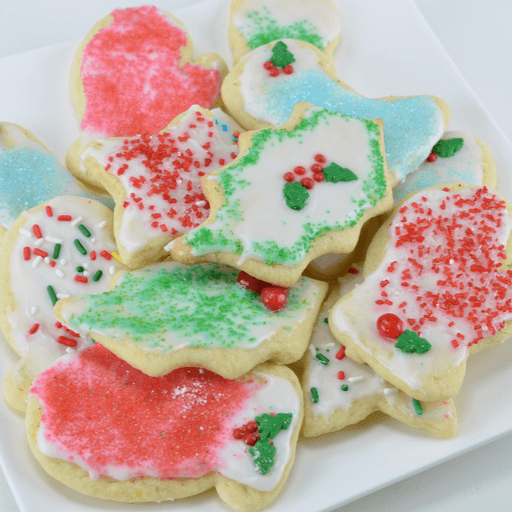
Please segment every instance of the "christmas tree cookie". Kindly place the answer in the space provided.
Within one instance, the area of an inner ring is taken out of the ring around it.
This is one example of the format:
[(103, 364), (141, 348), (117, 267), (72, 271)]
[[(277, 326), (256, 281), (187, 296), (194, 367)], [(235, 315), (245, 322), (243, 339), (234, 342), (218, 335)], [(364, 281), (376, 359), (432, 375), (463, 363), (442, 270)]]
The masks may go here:
[(512, 272), (509, 268), (512, 254), (510, 206), (495, 193), (485, 187), (473, 188), (460, 184), (451, 184), (418, 192), (399, 204), (372, 241), (365, 264), (365, 279), (362, 285), (340, 298), (330, 312), (329, 326), (335, 336), (347, 349), (347, 354), (367, 363), (382, 377), (417, 400), (444, 400), (457, 394), (463, 381), (467, 355), (506, 340), (512, 332)]
[(201, 177), (231, 162), (238, 155), (238, 148), (233, 133), (240, 127), (232, 121), (225, 122), (228, 116), (219, 111), (220, 123), (209, 110), (194, 106), (175, 119), (164, 130), (151, 136), (143, 136), (101, 139), (92, 142), (85, 146), (80, 157), (85, 171), (101, 184), (115, 200), (114, 221), (116, 237), (122, 261), (134, 269), (163, 259), (168, 255), (163, 249), (170, 241), (202, 223), (208, 216), (209, 204), (204, 195), (200, 183)]
[[(344, 347), (338, 343), (330, 331), (328, 323), (329, 311), (340, 295), (340, 283), (343, 294), (359, 280), (358, 275), (348, 273), (332, 290), (327, 301), (323, 305), (316, 323), (309, 348), (304, 355), (302, 362), (305, 368), (301, 379), (305, 400), (304, 436), (310, 437), (340, 430), (349, 425), (359, 422), (375, 411), (381, 411), (395, 419), (443, 438), (455, 436), (457, 428), (457, 419), (455, 407), (452, 399), (442, 402), (430, 402), (415, 400), (388, 383), (367, 365), (358, 363), (346, 356)], [(357, 265), (350, 268), (358, 269)]]
[(306, 104), (297, 106), (291, 119), (279, 129), (268, 129), (242, 134), (239, 140), (240, 155), (233, 163), (203, 179), (202, 184), (211, 206), (210, 215), (204, 224), (172, 242), (168, 248), (174, 258), (185, 263), (210, 260), (226, 263), (268, 282), (289, 286), (298, 280), (303, 270), (312, 259), (326, 253), (350, 253), (356, 245), (361, 227), (366, 220), (387, 210), (392, 202), (383, 152), (381, 122), (353, 118)]
[(122, 273), (114, 277), (111, 292), (94, 295), (84, 295), (58, 301), (54, 313), (65, 326), (79, 333), (88, 334), (122, 358), (148, 375), (159, 376), (184, 366), (196, 366), (208, 369), (228, 378), (235, 378), (250, 370), (259, 363), (267, 361), (285, 364), (298, 360), (305, 351), (317, 313), (327, 290), (327, 283), (303, 278), (287, 291), (286, 305), (276, 311), (267, 307), (259, 294), (238, 284), (238, 271), (226, 266), (210, 263), (186, 267), (173, 261), (131, 272)]
[(315, 0), (314, 5), (308, 0), (232, 0), (229, 31), (229, 37), (234, 53), (234, 63), (238, 62), (242, 56), (252, 50), (276, 40), (288, 38), (306, 41), (312, 44), (327, 55), (331, 55), (339, 39), (341, 27), (339, 16), (333, 0)]
[(64, 357), (37, 377), (31, 388), (26, 420), (29, 445), (36, 459), (52, 477), (81, 493), (99, 498), (128, 503), (153, 502), (188, 497), (215, 487), (221, 499), (236, 510), (251, 512), (259, 510), (275, 499), (286, 480), (294, 460), (296, 444), (303, 416), (301, 388), (293, 372), (284, 366), (263, 365), (236, 380), (227, 380), (209, 371), (196, 368), (181, 368), (161, 377), (150, 377), (133, 368), (99, 344)]
[(72, 66), (70, 80), (71, 95), (83, 135), (72, 147), (66, 161), (67, 166), (76, 177), (90, 187), (101, 190), (101, 185), (95, 181), (87, 180), (81, 172), (79, 159), (75, 157), (80, 147), (96, 137), (128, 137), (152, 135), (162, 130), (177, 116), (195, 104), (205, 108), (211, 108), (219, 104), (221, 80), (227, 69), (221, 57), (212, 53), (202, 54), (193, 62), (193, 45), (185, 26), (171, 14), (152, 6), (146, 6), (117, 9), (94, 25), (77, 50)]
[(125, 268), (112, 255), (116, 248), (112, 226), (112, 211), (97, 201), (77, 196), (59, 196), (25, 212), (14, 222), (3, 240), (0, 253), (0, 281), (3, 291), (0, 297), (0, 326), (8, 342), (22, 359), (6, 377), (3, 388), (4, 396), (13, 408), (22, 411), (26, 408), (26, 393), (34, 377), (66, 352), (82, 349), (92, 343), (92, 339), (62, 325), (53, 315), (53, 307), (59, 299), (85, 293), (100, 293), (108, 290), (111, 277), (117, 271)]
[(399, 97), (393, 96), (377, 99), (365, 98), (338, 79), (332, 58), (326, 55), (314, 46), (304, 41), (285, 39), (262, 46), (245, 55), (224, 79), (222, 87), (222, 98), (231, 115), (246, 129), (255, 129), (279, 126), (289, 119), (296, 104), (300, 102), (305, 102), (350, 116), (371, 119), (382, 119), (384, 123), (384, 137), (387, 164), (395, 184), (420, 165), (429, 155), (433, 146), (442, 136), (449, 119), (449, 109), (444, 101), (430, 96)]

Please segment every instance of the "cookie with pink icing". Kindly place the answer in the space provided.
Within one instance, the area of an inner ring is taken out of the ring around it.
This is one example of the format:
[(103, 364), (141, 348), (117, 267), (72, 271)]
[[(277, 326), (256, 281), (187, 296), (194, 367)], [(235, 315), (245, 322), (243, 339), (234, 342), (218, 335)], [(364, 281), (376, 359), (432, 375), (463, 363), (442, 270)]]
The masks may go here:
[(303, 414), (301, 388), (293, 372), (284, 366), (264, 365), (236, 380), (227, 380), (209, 371), (195, 368), (181, 368), (161, 377), (150, 377), (133, 368), (99, 344), (80, 352), (64, 356), (37, 377), (31, 387), (26, 422), (29, 445), (37, 460), (50, 475), (78, 492), (104, 499), (134, 503), (157, 501), (187, 497), (215, 487), (221, 499), (237, 510), (255, 511), (269, 505), (284, 484), (292, 465)]
[(201, 186), (201, 177), (231, 162), (238, 154), (237, 138), (233, 134), (242, 129), (218, 108), (210, 111), (194, 105), (161, 131), (150, 136), (98, 139), (82, 148), (81, 160), (86, 172), (101, 184), (115, 200), (114, 225), (119, 251), (123, 262), (133, 268), (139, 267), (164, 259), (167, 255), (163, 248), (176, 237), (186, 233), (200, 224), (209, 216), (209, 205)]
[(512, 271), (508, 268), (512, 257), (511, 208), (501, 197), (486, 187), (471, 187), (461, 184), (451, 184), (421, 191), (411, 195), (398, 205), (371, 243), (365, 263), (365, 280), (361, 285), (339, 299), (332, 309), (329, 318), (329, 326), (335, 336), (347, 349), (347, 354), (365, 362), (382, 377), (417, 400), (444, 400), (457, 394), (462, 384), (468, 355), (506, 340), (512, 332)]
[(4, 396), (15, 409), (23, 411), (26, 406), (25, 400), (28, 386), (35, 376), (68, 351), (79, 350), (91, 344), (93, 339), (65, 327), (55, 318), (53, 311), (54, 304), (60, 299), (83, 293), (98, 293), (108, 290), (111, 276), (117, 271), (124, 268), (112, 255), (116, 248), (113, 233), (113, 215), (111, 210), (96, 200), (73, 196), (58, 196), (23, 213), (14, 223), (5, 236), (0, 249), (0, 280), (3, 290), (1, 297), (0, 327), (10, 345), (22, 358), (7, 376), (3, 386)]
[(389, 209), (392, 202), (389, 178), (383, 154), (382, 126), (380, 121), (352, 118), (307, 104), (296, 105), (292, 118), (278, 129), (267, 129), (243, 133), (239, 138), (240, 155), (229, 165), (203, 178), (202, 185), (211, 207), (210, 215), (203, 224), (168, 245), (172, 257), (186, 264), (201, 261), (219, 261), (238, 268), (259, 279), (289, 287), (298, 280), (303, 270), (312, 259), (326, 253), (350, 253), (356, 245), (362, 225), (369, 219)]
[[(117, 9), (97, 23), (79, 46), (72, 65), (70, 86), (72, 99), (80, 122), (83, 139), (74, 144), (83, 145), (93, 138), (151, 135), (163, 129), (177, 116), (195, 104), (208, 109), (219, 103), (221, 79), (227, 69), (223, 60), (216, 54), (206, 52), (193, 61), (193, 45), (185, 26), (171, 14), (152, 6), (145, 6), (131, 8)], [(67, 160), (68, 167), (80, 180), (80, 162), (75, 160), (72, 153)], [(91, 186), (98, 187), (98, 183), (90, 182)]]
[(387, 164), (395, 184), (419, 166), (428, 156), (433, 146), (442, 136), (449, 119), (449, 108), (444, 101), (433, 96), (415, 96), (405, 97), (393, 96), (372, 99), (363, 97), (338, 78), (333, 59), (308, 42), (292, 39), (283, 39), (259, 47), (247, 54), (237, 63), (226, 77), (222, 85), (222, 98), (229, 112), (244, 128), (251, 130), (279, 126), (289, 119), (296, 104), (303, 101), (352, 117), (383, 120)]
[(313, 5), (309, 0), (232, 0), (230, 15), (229, 38), (233, 49), (235, 65), (241, 57), (252, 50), (276, 40), (287, 38), (307, 41), (328, 55), (331, 55), (340, 37), (341, 25), (336, 6), (332, 0), (316, 0)]
[(301, 379), (305, 400), (305, 414), (303, 430), (305, 436), (312, 437), (330, 432), (334, 432), (361, 421), (375, 411), (381, 411), (387, 415), (410, 426), (427, 431), (439, 437), (446, 438), (454, 436), (457, 430), (457, 415), (453, 400), (433, 402), (421, 401), (414, 399), (387, 382), (372, 370), (368, 365), (359, 363), (349, 358), (345, 353), (345, 349), (334, 337), (329, 328), (328, 321), (329, 311), (340, 295), (346, 293), (362, 282), (361, 265), (352, 264), (350, 268), (360, 273), (348, 273), (336, 283), (327, 300), (323, 305), (316, 323), (308, 350), (301, 361), (304, 367)]

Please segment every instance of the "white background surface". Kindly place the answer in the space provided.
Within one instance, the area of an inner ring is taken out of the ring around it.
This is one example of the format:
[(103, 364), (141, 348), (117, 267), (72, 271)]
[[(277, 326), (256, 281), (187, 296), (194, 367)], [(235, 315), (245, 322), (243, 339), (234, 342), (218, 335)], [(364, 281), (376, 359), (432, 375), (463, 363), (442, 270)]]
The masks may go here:
[[(509, 139), (512, 140), (512, 98), (511, 94), (512, 72), (510, 64), (512, 47), (512, 3), (507, 0), (416, 0), (416, 4), (441, 44), (449, 54), (455, 65)], [(337, 512), (359, 512), (371, 510), (403, 512), (408, 511), (430, 512), (439, 511), (512, 511), (512, 434), (503, 438), (339, 508)], [(0, 58), (69, 39), (78, 39), (84, 36), (92, 25), (115, 7), (135, 5), (139, 2), (120, 3), (110, 0), (90, 0), (82, 4), (60, 0), (19, 0), (15, 2), (0, 1)], [(0, 512), (19, 512), (4, 476), (0, 473)], [(339, 486), (343, 487), (343, 474), (351, 468), (340, 468)], [(174, 5), (186, 5), (193, 2), (177, 0)], [(4, 76), (0, 76), (0, 80), (9, 80)], [(512, 171), (499, 169), (499, 173)], [(390, 32), (393, 27), (383, 27)], [(0, 102), (9, 100), (0, 97)], [(506, 388), (503, 393), (511, 393)]]

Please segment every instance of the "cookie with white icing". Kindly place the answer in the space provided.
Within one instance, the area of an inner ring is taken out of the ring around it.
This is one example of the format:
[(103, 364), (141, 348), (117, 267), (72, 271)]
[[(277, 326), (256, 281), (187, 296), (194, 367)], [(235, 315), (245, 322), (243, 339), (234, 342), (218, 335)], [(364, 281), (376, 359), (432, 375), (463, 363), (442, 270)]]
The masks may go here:
[[(457, 430), (457, 418), (455, 406), (452, 399), (442, 402), (430, 402), (415, 400), (388, 383), (367, 365), (358, 363), (346, 356), (344, 347), (339, 344), (330, 331), (328, 324), (329, 311), (340, 295), (340, 285), (344, 295), (348, 288), (353, 288), (357, 279), (356, 275), (348, 273), (332, 290), (327, 300), (323, 305), (316, 323), (309, 348), (303, 358), (304, 371), (301, 378), (305, 400), (305, 414), (303, 432), (306, 437), (313, 437), (330, 432), (334, 432), (361, 421), (375, 411), (380, 411), (403, 423), (429, 432), (439, 437), (446, 438), (454, 436)], [(357, 269), (361, 267), (354, 264), (351, 268)]]
[(4, 291), (0, 297), (0, 327), (10, 345), (22, 359), (11, 371), (4, 382), (4, 395), (11, 406), (18, 410), (24, 411), (27, 387), (35, 376), (68, 351), (81, 349), (93, 343), (91, 338), (64, 327), (58, 322), (53, 313), (54, 304), (61, 298), (84, 293), (98, 293), (108, 290), (111, 276), (117, 271), (125, 268), (111, 255), (116, 249), (112, 227), (112, 211), (97, 201), (77, 196), (59, 196), (25, 212), (14, 223), (6, 234), (0, 249), (0, 282)]
[(168, 256), (163, 248), (176, 237), (186, 233), (203, 222), (209, 215), (209, 204), (204, 195), (201, 186), (201, 177), (231, 162), (239, 154), (235, 135), (241, 128), (219, 109), (209, 111), (197, 106), (193, 106), (161, 131), (147, 137), (130, 137), (98, 139), (82, 148), (81, 162), (86, 172), (101, 184), (115, 200), (114, 225), (119, 251), (123, 262), (132, 268), (136, 268), (159, 261)]
[(170, 14), (151, 5), (131, 8), (117, 9), (94, 25), (77, 50), (71, 69), (70, 85), (71, 95), (80, 123), (83, 136), (71, 147), (66, 163), (71, 172), (90, 186), (101, 189), (101, 185), (83, 174), (77, 154), (81, 153), (80, 148), (92, 139), (100, 137), (130, 137), (154, 134), (165, 128), (174, 118), (195, 104), (208, 109), (219, 105), (221, 79), (228, 69), (220, 56), (206, 52), (193, 61), (193, 45), (185, 26)]
[(300, 104), (295, 108), (293, 117), (279, 129), (268, 129), (243, 133), (239, 140), (240, 155), (233, 163), (203, 178), (202, 185), (211, 206), (210, 216), (204, 223), (169, 245), (172, 257), (186, 264), (201, 261), (217, 261), (236, 267), (259, 279), (284, 286), (290, 286), (297, 281), (309, 261), (322, 254), (351, 252), (357, 243), (361, 227), (368, 219), (388, 210), (392, 200), (383, 147), (381, 122), (352, 118), (307, 104)]
[(470, 187), (461, 183), (430, 188), (411, 195), (397, 206), (370, 245), (365, 265), (365, 281), (351, 292), (341, 297), (331, 310), (328, 323), (336, 338), (347, 347), (347, 354), (364, 361), (385, 379), (417, 400), (444, 400), (457, 394), (462, 384), (468, 355), (506, 340), (512, 332), (512, 271), (508, 269), (512, 258), (511, 207), (493, 191), (484, 187)]
[(265, 507), (275, 498), (285, 482), (292, 465), (303, 414), (301, 388), (293, 372), (282, 366), (263, 365), (236, 380), (227, 380), (209, 371), (195, 368), (181, 368), (161, 377), (150, 377), (133, 368), (100, 345), (95, 345), (83, 351), (63, 357), (37, 377), (31, 388), (26, 423), (29, 445), (36, 459), (51, 476), (80, 493), (114, 501), (137, 503), (185, 498), (215, 487), (221, 499), (237, 510), (252, 512)]
[(336, 6), (332, 0), (317, 0), (313, 3), (308, 0), (232, 0), (230, 14), (229, 37), (233, 50), (235, 65), (241, 57), (252, 50), (276, 40), (287, 38), (307, 41), (315, 46), (327, 55), (331, 55), (340, 37), (341, 25)]
[(433, 96), (418, 96), (404, 97), (392, 96), (376, 99), (365, 98), (338, 79), (332, 58), (327, 56), (316, 47), (304, 41), (285, 39), (259, 47), (243, 57), (224, 79), (222, 86), (223, 100), (231, 115), (246, 129), (253, 129), (279, 126), (289, 119), (295, 105), (299, 102), (305, 102), (350, 116), (372, 119), (382, 119), (384, 123), (384, 138), (387, 164), (395, 184), (416, 168), (428, 157), (433, 146), (443, 134), (449, 119), (449, 109), (445, 102)]
[[(1, 122), (0, 130), (0, 226), (7, 230), (23, 212), (59, 195), (68, 194), (99, 199), (87, 193), (58, 161), (54, 155), (31, 133), (22, 127), (12, 123)], [(110, 207), (114, 205), (112, 201), (102, 201)]]
[(307, 347), (315, 319), (327, 289), (327, 283), (303, 278), (289, 290), (286, 305), (278, 311), (270, 311), (258, 294), (238, 284), (238, 270), (210, 262), (189, 267), (173, 262), (167, 262), (158, 265), (114, 276), (111, 292), (70, 298), (58, 302), (55, 308), (56, 317), (69, 328), (80, 333), (88, 334), (132, 365), (149, 375), (158, 376), (180, 367), (195, 366), (208, 369), (227, 378), (235, 378), (252, 369), (255, 365), (267, 361), (283, 364), (298, 361)]

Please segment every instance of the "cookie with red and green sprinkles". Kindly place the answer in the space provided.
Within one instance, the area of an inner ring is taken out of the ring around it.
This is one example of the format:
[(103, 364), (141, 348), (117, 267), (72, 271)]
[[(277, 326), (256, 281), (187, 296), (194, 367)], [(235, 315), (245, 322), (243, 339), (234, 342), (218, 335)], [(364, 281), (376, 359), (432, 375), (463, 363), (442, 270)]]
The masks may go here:
[(286, 480), (294, 461), (295, 451), (303, 415), (302, 394), (296, 375), (285, 366), (261, 365), (236, 380), (229, 380), (207, 370), (195, 368), (180, 368), (161, 377), (150, 377), (137, 370), (97, 343), (80, 352), (64, 356), (37, 377), (31, 388), (26, 418), (26, 427), (29, 445), (36, 459), (53, 478), (82, 494), (119, 502), (142, 503), (185, 498), (215, 487), (220, 499), (238, 511), (254, 512), (269, 505), (276, 497)]
[(230, 14), (229, 38), (234, 54), (233, 60), (235, 65), (241, 57), (252, 50), (276, 40), (288, 38), (306, 41), (315, 46), (327, 55), (331, 55), (339, 40), (341, 29), (340, 18), (333, 0), (315, 0), (314, 5), (308, 0), (232, 0)]
[(211, 206), (210, 217), (201, 225), (167, 246), (173, 258), (187, 264), (200, 261), (217, 261), (236, 267), (259, 279), (285, 286), (295, 283), (309, 262), (324, 253), (350, 253), (357, 243), (362, 225), (369, 219), (388, 210), (392, 203), (391, 190), (384, 155), (381, 121), (352, 118), (307, 104), (296, 105), (292, 118), (279, 129), (268, 129), (243, 133), (239, 140), (240, 156), (229, 165), (202, 179), (202, 185)]
[(175, 262), (168, 262), (130, 272), (120, 273), (114, 277), (111, 292), (69, 298), (58, 302), (55, 308), (55, 315), (66, 327), (83, 335), (88, 334), (126, 361), (148, 375), (158, 376), (183, 366), (196, 366), (210, 370), (228, 378), (235, 378), (250, 370), (257, 364), (267, 361), (283, 364), (297, 361), (305, 351), (318, 310), (327, 291), (327, 283), (302, 278), (292, 287), (280, 294), (286, 296), (286, 303), (275, 309), (264, 293), (258, 293), (241, 283), (237, 269), (214, 263), (183, 266)]
[(205, 53), (193, 60), (193, 43), (184, 24), (171, 14), (154, 6), (146, 5), (115, 10), (93, 26), (76, 51), (71, 70), (70, 79), (71, 97), (80, 122), (82, 137), (74, 145), (66, 163), (71, 172), (79, 179), (94, 188), (102, 188), (97, 181), (91, 180), (80, 170), (80, 160), (73, 157), (78, 148), (97, 137), (128, 137), (152, 135), (162, 130), (177, 116), (196, 104), (208, 109), (220, 105), (220, 88), (222, 79), (227, 71), (227, 66), (221, 57), (213, 53)]
[[(379, 411), (405, 424), (443, 438), (453, 437), (457, 431), (457, 416), (454, 400), (432, 402), (415, 400), (389, 383), (366, 364), (357, 362), (347, 356), (344, 347), (338, 342), (329, 329), (329, 311), (342, 293), (346, 293), (362, 282), (361, 274), (348, 273), (335, 284), (323, 305), (314, 328), (310, 344), (301, 362), (304, 369), (301, 379), (305, 400), (305, 415), (303, 432), (306, 437), (315, 437), (326, 433), (338, 431), (363, 420), (374, 412)], [(359, 269), (361, 265), (355, 265), (350, 268)]]
[(111, 210), (96, 200), (73, 196), (58, 196), (23, 213), (13, 224), (5, 236), (0, 249), (0, 282), (3, 288), (0, 298), (0, 328), (11, 346), (22, 359), (8, 375), (3, 386), (4, 395), (11, 406), (20, 411), (25, 410), (28, 386), (34, 377), (65, 353), (81, 349), (93, 343), (90, 336), (80, 334), (62, 325), (53, 314), (54, 304), (60, 299), (84, 293), (100, 293), (108, 290), (111, 277), (118, 271), (126, 268), (113, 256), (117, 250), (113, 232), (113, 215)]
[(99, 182), (115, 200), (114, 227), (120, 255), (123, 262), (134, 269), (160, 261), (167, 257), (164, 247), (175, 238), (186, 233), (203, 222), (209, 214), (209, 205), (201, 186), (201, 178), (213, 171), (230, 163), (238, 154), (237, 134), (242, 128), (218, 109), (210, 111), (195, 105), (176, 118), (161, 131), (150, 136), (121, 137), (98, 139), (80, 148), (82, 167)]
[(370, 245), (365, 263), (363, 283), (340, 298), (330, 311), (329, 326), (335, 336), (346, 348), (348, 354), (364, 361), (383, 378), (415, 399), (431, 401), (445, 400), (457, 394), (463, 382), (468, 356), (482, 349), (505, 341), (512, 333), (512, 236), (512, 207), (495, 192), (487, 188), (453, 183), (424, 190), (410, 195), (397, 205)]

